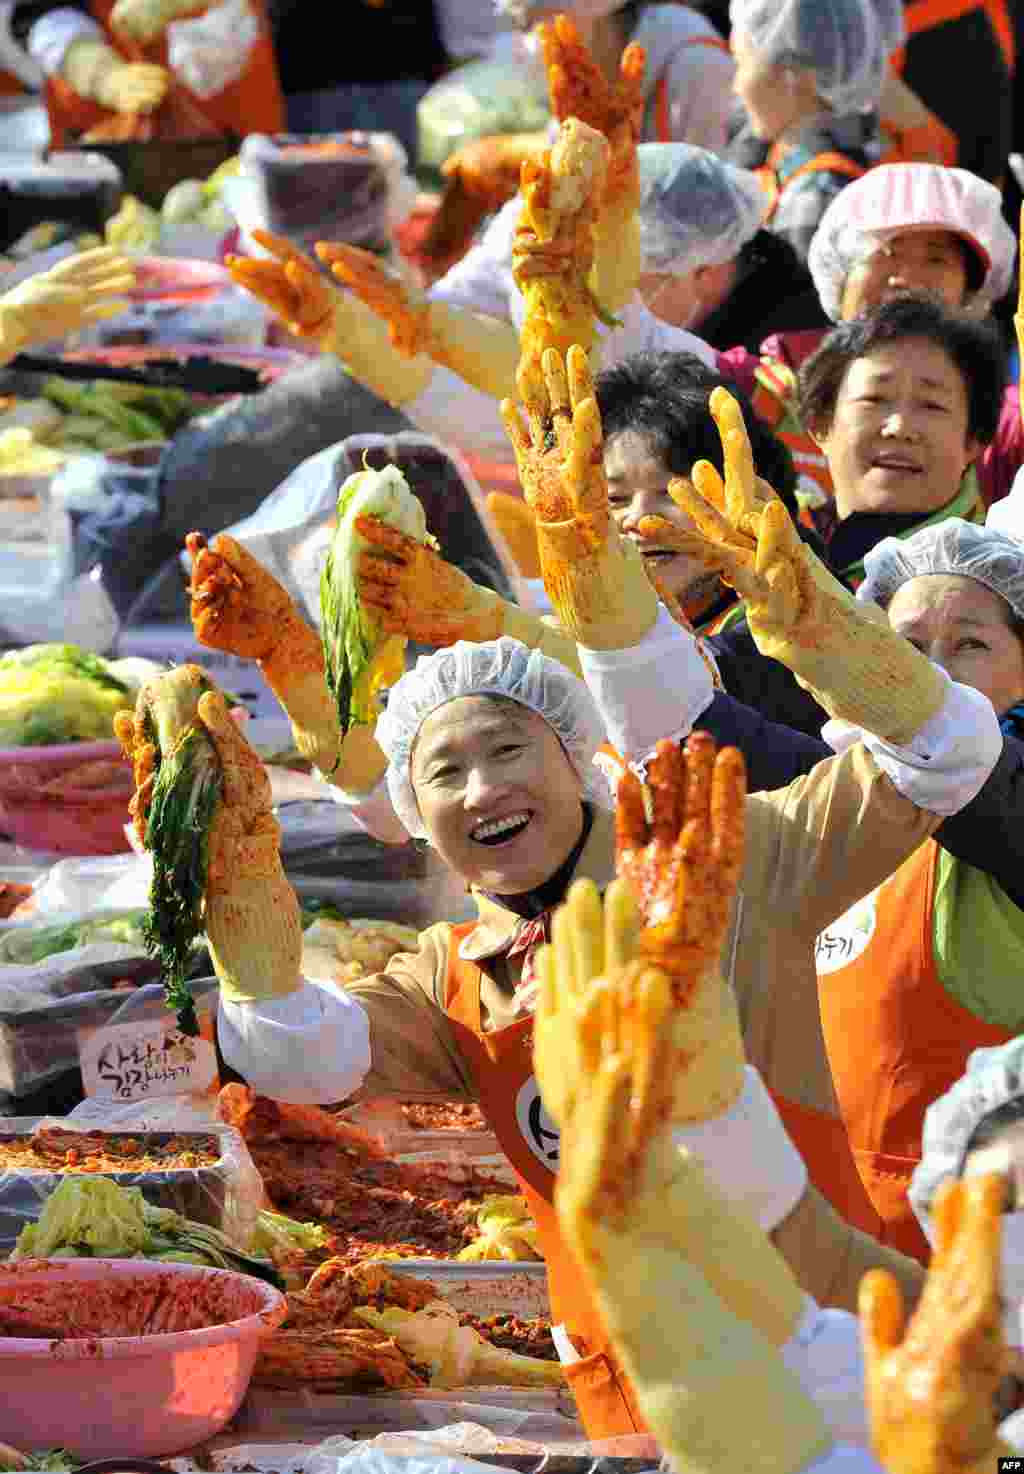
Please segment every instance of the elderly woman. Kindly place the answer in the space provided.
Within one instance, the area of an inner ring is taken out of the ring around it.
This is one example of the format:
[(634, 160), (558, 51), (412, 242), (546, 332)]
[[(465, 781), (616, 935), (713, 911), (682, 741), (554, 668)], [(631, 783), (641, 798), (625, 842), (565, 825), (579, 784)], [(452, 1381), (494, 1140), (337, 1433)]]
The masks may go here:
[(825, 534), (830, 560), (849, 579), (859, 581), (865, 554), (885, 536), (902, 536), (951, 516), (973, 519), (982, 513), (976, 479), (966, 473), (995, 434), (1005, 380), (1002, 349), (993, 327), (948, 311), (930, 298), (897, 297), (872, 312), (836, 326), (801, 370), (801, 405), (804, 421), (831, 474), (835, 500), (823, 509), (818, 529)]
[[(903, 294), (925, 295), (981, 318), (1009, 291), (1015, 264), (1015, 240), (1003, 214), (1002, 195), (997, 188), (965, 170), (924, 163), (877, 166), (842, 191), (825, 212), (809, 248), (808, 263), (822, 308), (832, 322), (848, 322)], [(823, 331), (802, 331), (794, 320), (789, 331), (766, 335), (758, 356), (739, 349), (726, 354), (719, 366), (753, 397), (758, 413), (789, 443), (800, 470), (818, 482), (825, 495), (832, 496), (832, 479), (805, 427), (800, 411), (797, 377), (801, 365), (822, 342)], [(986, 505), (1006, 494), (1024, 452), (1016, 394), (1007, 388), (996, 437), (978, 459), (976, 468)]]
[(887, 30), (871, 0), (731, 0), (731, 45), (737, 66), (734, 88), (744, 110), (744, 124), (731, 141), (727, 156), (745, 166), (757, 159), (770, 203), (769, 228), (787, 239), (805, 262), (812, 237), (829, 203), (849, 182), (866, 172), (878, 147), (877, 110), (888, 65)]

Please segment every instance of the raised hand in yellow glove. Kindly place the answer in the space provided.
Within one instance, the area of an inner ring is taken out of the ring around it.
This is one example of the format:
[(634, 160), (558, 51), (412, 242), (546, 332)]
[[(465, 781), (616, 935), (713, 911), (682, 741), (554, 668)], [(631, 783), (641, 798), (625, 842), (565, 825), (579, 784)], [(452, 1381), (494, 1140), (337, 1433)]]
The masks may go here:
[(317, 258), (330, 268), (332, 275), (346, 286), (377, 315), (388, 322), (392, 345), (408, 358), (431, 350), (430, 305), (424, 293), (405, 277), (372, 252), (351, 244), (318, 242), (316, 248)]
[(596, 649), (628, 648), (638, 643), (657, 618), (657, 595), (645, 573), (642, 557), (632, 542), (620, 539), (610, 514), (602, 459), (603, 437), (588, 359), (582, 347), (570, 347), (565, 363), (552, 349), (544, 354), (542, 364), (545, 392), (526, 429), (510, 399), (501, 404), (504, 424), (516, 456), (520, 480), (527, 502), (535, 516), (541, 567), (546, 590), (563, 629), (582, 645)]
[(996, 1456), (1013, 1452), (996, 1437), (995, 1396), (1005, 1369), (1000, 1292), (1001, 1217), (1005, 1199), (1005, 1179), (999, 1174), (944, 1183), (933, 1208), (936, 1238), (922, 1296), (907, 1325), (900, 1288), (886, 1270), (871, 1270), (861, 1281), (859, 1301), (865, 1364), (866, 1397), (873, 1450), (890, 1474), (970, 1474), (996, 1470)]
[(170, 74), (164, 67), (146, 62), (128, 62), (105, 42), (88, 37), (79, 37), (68, 47), (61, 64), (60, 74), (79, 95), (115, 112), (126, 114), (148, 113), (156, 110), (164, 100), (170, 87)]
[(386, 760), (369, 727), (354, 727), (342, 738), (337, 707), (325, 681), (323, 648), (318, 634), (307, 625), (286, 589), (245, 549), (227, 534), (219, 534), (209, 546), (201, 534), (193, 533), (185, 540), (193, 562), (191, 585), (191, 618), (199, 643), (257, 661), (265, 679), (288, 713), (298, 750), (333, 784), (353, 793), (367, 793), (375, 787), (386, 769)]
[(292, 334), (319, 342), (330, 330), (338, 296), (315, 265), (285, 239), (264, 231), (254, 231), (254, 240), (273, 254), (270, 260), (231, 255), (227, 256), (225, 263), (233, 279), (262, 301), (277, 314)]
[(295, 891), (286, 879), (280, 859), (280, 828), (273, 814), (270, 784), (266, 769), (229, 712), (222, 693), (210, 691), (199, 699), (199, 716), (221, 760), (222, 802), (211, 825), (204, 927), (223, 995), (237, 1002), (284, 995), (301, 986), (300, 966), (302, 942), (300, 911)]
[(690, 482), (676, 480), (673, 494), (710, 546), (706, 561), (745, 599), (750, 630), (761, 653), (785, 664), (830, 713), (896, 745), (904, 744), (942, 708), (946, 693), (946, 680), (927, 658), (891, 629), (882, 611), (859, 602), (833, 577), (800, 538), (783, 504), (757, 475), (739, 406), (721, 387), (712, 392), (710, 406), (723, 443), (725, 482), (706, 460), (693, 466)]
[(525, 578), (536, 579), (542, 576), (535, 517), (533, 512), (523, 499), (503, 492), (492, 492), (487, 495), (486, 506), (509, 550), (519, 572)]
[(206, 6), (199, 0), (117, 0), (110, 15), (110, 24), (113, 30), (132, 42), (142, 46), (148, 45), (162, 36), (168, 25), (174, 20), (201, 12)]
[(445, 646), (460, 640), (481, 642), (507, 635), (532, 648), (538, 648), (579, 674), (580, 668), (575, 642), (537, 617), (504, 600), (492, 590), (475, 584), (463, 571), (448, 562), (434, 549), (372, 517), (356, 518), (356, 531), (373, 546), (361, 555), (358, 574), (360, 599), (372, 611), (382, 630), (428, 645)]
[(131, 289), (135, 283), (134, 269), (128, 260), (109, 247), (98, 247), (66, 258), (47, 270), (28, 277), (0, 297), (0, 362), (8, 360), (32, 342), (61, 337), (91, 322), (115, 316), (129, 308), (129, 302), (119, 295)]
[(645, 102), (643, 85), (646, 65), (645, 49), (634, 41), (622, 52), (617, 80), (611, 83), (589, 53), (571, 16), (561, 14), (537, 27), (541, 41), (553, 114), (561, 122), (574, 117), (602, 134), (608, 141), (610, 151), (606, 181), (594, 223), (595, 257), (591, 286), (605, 310), (618, 311), (635, 289), (640, 269), (639, 199), (640, 187), (637, 147), (641, 136)]
[[(627, 886), (620, 880), (610, 886), (603, 905), (591, 884), (578, 881), (556, 919), (555, 941), (540, 954), (540, 987), (535, 1030), (535, 1069), (546, 1104), (562, 1125), (556, 1204), (562, 1230), (590, 1283), (613, 1343), (631, 1378), (645, 1419), (676, 1467), (725, 1472), (745, 1441), (744, 1460), (766, 1470), (797, 1470), (830, 1447), (823, 1421), (772, 1349), (791, 1338), (802, 1313), (803, 1297), (789, 1269), (754, 1222), (722, 1198), (693, 1157), (674, 1148), (670, 1126), (680, 1061), (673, 1020), (679, 1009), (673, 977), (639, 953), (640, 922)], [(744, 1427), (737, 1427), (736, 1408), (743, 1396)]]

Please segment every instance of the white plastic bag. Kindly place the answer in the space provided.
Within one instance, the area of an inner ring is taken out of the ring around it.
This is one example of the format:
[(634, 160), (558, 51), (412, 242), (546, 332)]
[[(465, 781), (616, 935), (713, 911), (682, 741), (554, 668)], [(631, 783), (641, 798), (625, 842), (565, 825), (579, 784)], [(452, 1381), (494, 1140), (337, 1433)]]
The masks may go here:
[(167, 29), (168, 61), (170, 69), (195, 96), (201, 99), (212, 99), (242, 77), (248, 65), (250, 54), (259, 36), (259, 24), (247, 0), (223, 0), (200, 16), (171, 23)]

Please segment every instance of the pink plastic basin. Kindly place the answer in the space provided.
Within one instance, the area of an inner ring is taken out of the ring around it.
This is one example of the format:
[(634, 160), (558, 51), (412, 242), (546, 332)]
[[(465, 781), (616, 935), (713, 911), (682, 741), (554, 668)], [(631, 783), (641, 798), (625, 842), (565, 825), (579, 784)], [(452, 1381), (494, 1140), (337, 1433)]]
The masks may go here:
[[(286, 1317), (286, 1298), (267, 1283), (236, 1273), (193, 1265), (86, 1259), (26, 1261), (0, 1265), (0, 1323), (9, 1324), (16, 1314), (33, 1319), (34, 1328), (73, 1331), (55, 1339), (0, 1335), (0, 1439), (26, 1449), (63, 1446), (85, 1457), (165, 1456), (184, 1452), (221, 1431), (238, 1410), (247, 1389), (261, 1342)], [(137, 1334), (145, 1322), (196, 1327), (155, 1334)]]
[[(132, 769), (115, 740), (58, 745), (0, 749), (0, 826), (23, 848), (51, 853), (89, 855), (120, 853), (130, 848), (123, 832), (134, 787)], [(112, 765), (109, 780), (98, 786), (74, 783), (74, 770), (99, 761)]]

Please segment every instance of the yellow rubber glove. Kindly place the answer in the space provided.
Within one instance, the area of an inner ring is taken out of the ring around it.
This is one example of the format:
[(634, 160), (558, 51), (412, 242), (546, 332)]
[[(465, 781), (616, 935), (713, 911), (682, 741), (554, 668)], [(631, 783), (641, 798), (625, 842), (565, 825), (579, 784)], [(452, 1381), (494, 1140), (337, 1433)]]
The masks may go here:
[(528, 432), (510, 399), (502, 404), (502, 417), (516, 456), (521, 486), (534, 514), (544, 583), (562, 629), (582, 645), (595, 649), (627, 648), (638, 644), (657, 619), (658, 597), (644, 569), (643, 558), (633, 543), (620, 538), (610, 514), (602, 458), (603, 436), (587, 354), (578, 346), (569, 349), (565, 365), (557, 353), (549, 350), (543, 360), (545, 395), (543, 405), (531, 417)]
[(495, 212), (518, 192), (522, 164), (527, 157), (542, 153), (548, 145), (546, 132), (491, 135), (476, 139), (451, 153), (441, 166), (441, 172), (449, 184), (457, 183), (466, 196), (480, 202), (490, 212)]
[(223, 797), (210, 832), (204, 928), (223, 997), (233, 1002), (244, 1002), (287, 995), (301, 986), (302, 933), (298, 897), (285, 876), (280, 857), (280, 827), (272, 812), (271, 786), (265, 767), (230, 714), (222, 693), (209, 691), (199, 699), (199, 717), (217, 751), (222, 767)]
[[(393, 351), (414, 361), (426, 353), (434, 362), (450, 369), (482, 392), (499, 399), (513, 391), (518, 342), (516, 330), (510, 322), (447, 303), (429, 299), (423, 291), (375, 254), (352, 245), (317, 242), (317, 256), (386, 327)], [(347, 340), (342, 333), (337, 353), (343, 354)]]
[(283, 238), (258, 230), (253, 237), (273, 255), (270, 260), (231, 256), (225, 262), (234, 280), (264, 302), (294, 335), (315, 342), (321, 351), (335, 354), (360, 382), (397, 408), (424, 392), (435, 370), (433, 360), (423, 352), (410, 358), (393, 345), (389, 324), (355, 296), (333, 286), (315, 264)]
[(546, 67), (552, 113), (561, 123), (574, 117), (604, 135), (609, 145), (609, 162), (604, 190), (593, 224), (594, 260), (588, 280), (594, 296), (607, 312), (616, 313), (635, 292), (641, 265), (639, 214), (640, 186), (637, 150), (643, 124), (646, 59), (643, 47), (634, 41), (623, 50), (616, 82), (610, 83), (585, 46), (577, 26), (569, 15), (562, 14), (537, 26)]
[(525, 578), (537, 579), (542, 577), (542, 573), (535, 518), (532, 511), (523, 499), (503, 492), (492, 492), (487, 495), (486, 506), (504, 541), (520, 574)]
[(30, 343), (63, 337), (88, 323), (115, 316), (128, 309), (129, 303), (118, 295), (134, 287), (135, 275), (131, 263), (115, 251), (106, 247), (98, 247), (63, 259), (48, 270), (29, 277), (0, 297), (0, 362), (6, 362)]
[[(831, 1442), (822, 1418), (773, 1350), (790, 1339), (802, 1314), (803, 1296), (788, 1267), (756, 1224), (721, 1197), (692, 1156), (673, 1147), (670, 1127), (678, 1104), (677, 1076), (689, 1067), (677, 1017), (688, 1010), (679, 992), (693, 982), (692, 972), (671, 973), (644, 951), (651, 928), (642, 924), (625, 880), (610, 886), (603, 905), (588, 882), (577, 882), (556, 919), (555, 942), (540, 953), (540, 987), (535, 1030), (535, 1070), (547, 1106), (561, 1123), (561, 1145), (556, 1204), (563, 1232), (591, 1284), (610, 1337), (629, 1374), (646, 1420), (675, 1467), (724, 1474), (738, 1458), (760, 1470), (795, 1471), (828, 1451)], [(696, 928), (713, 945), (716, 926), (708, 923), (701, 858), (688, 848), (701, 829), (709, 846), (727, 856), (735, 828), (722, 812), (740, 813), (745, 789), (742, 760), (732, 752), (717, 772), (719, 790), (681, 800), (673, 820), (675, 853), (681, 863), (670, 917), (662, 916), (660, 948), (667, 929), (684, 936)], [(727, 912), (737, 883), (732, 855), (714, 877)], [(663, 838), (669, 840), (668, 818), (662, 813)]]
[(154, 856), (153, 908), (159, 908), (154, 925), (165, 967), (168, 950), (187, 946), (199, 930), (204, 931), (224, 996), (236, 1001), (283, 996), (299, 988), (302, 935), (297, 898), (280, 865), (280, 829), (273, 815), (270, 782), (264, 766), (229, 713), (225, 699), (199, 667), (185, 664), (157, 677), (140, 691), (134, 712), (120, 712), (114, 720), (115, 732), (134, 769), (135, 793), (129, 808), (139, 837)]
[(322, 645), (318, 634), (307, 625), (287, 591), (237, 541), (222, 533), (208, 546), (201, 534), (193, 533), (186, 540), (193, 562), (191, 585), (191, 616), (197, 639), (204, 645), (256, 660), (265, 679), (288, 713), (298, 750), (332, 783), (351, 794), (369, 794), (383, 776), (388, 764), (369, 727), (353, 727), (342, 740), (337, 706), (326, 686)]
[(382, 629), (419, 643), (443, 647), (461, 640), (484, 642), (506, 635), (551, 656), (579, 675), (580, 667), (576, 643), (544, 621), (475, 583), (461, 570), (445, 561), (434, 549), (371, 517), (356, 519), (356, 529), (375, 549), (361, 554), (359, 570), (360, 599), (372, 610)]
[(162, 36), (168, 25), (174, 20), (199, 13), (207, 7), (202, 0), (117, 0), (110, 15), (110, 24), (113, 30), (138, 45), (147, 46)]
[(594, 257), (594, 224), (604, 191), (608, 169), (609, 145), (602, 134), (573, 118), (564, 122), (552, 150), (524, 164), (521, 185), (522, 207), (513, 241), (512, 260), (513, 278), (523, 295), (525, 312), (520, 333), (519, 361), (516, 373), (516, 392), (531, 419), (543, 414), (547, 400), (543, 366), (544, 354), (551, 349), (563, 357), (574, 344), (591, 353), (596, 347), (595, 315), (611, 321), (595, 297), (589, 280)]
[(713, 390), (710, 406), (722, 439), (726, 473), (724, 485), (715, 468), (703, 461), (692, 467), (691, 483), (676, 479), (669, 490), (698, 527), (693, 551), (745, 599), (750, 630), (761, 653), (785, 664), (828, 712), (894, 744), (903, 745), (943, 707), (947, 688), (942, 674), (907, 641), (891, 630), (882, 610), (857, 602), (801, 541), (787, 511), (770, 487), (756, 476), (749, 443), (739, 407), (726, 390)]
[(164, 67), (144, 62), (127, 62), (111, 47), (102, 41), (83, 37), (73, 41), (66, 51), (60, 67), (60, 75), (79, 95), (115, 112), (126, 114), (148, 113), (156, 110), (166, 97), (170, 84), (170, 74)]
[(998, 1456), (1014, 1452), (996, 1436), (995, 1396), (1005, 1370), (1000, 1289), (1001, 1224), (1007, 1183), (1001, 1175), (993, 1175), (943, 1183), (933, 1211), (936, 1242), (920, 1302), (906, 1327), (902, 1296), (894, 1278), (884, 1270), (872, 1270), (862, 1278), (859, 1296), (865, 1366), (865, 1392), (874, 1454), (891, 1474), (993, 1474)]

